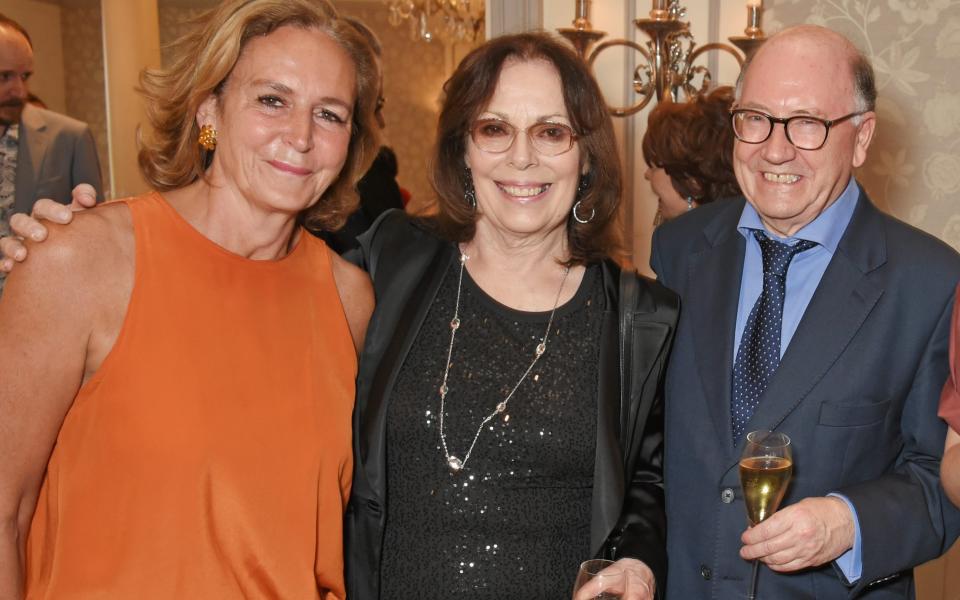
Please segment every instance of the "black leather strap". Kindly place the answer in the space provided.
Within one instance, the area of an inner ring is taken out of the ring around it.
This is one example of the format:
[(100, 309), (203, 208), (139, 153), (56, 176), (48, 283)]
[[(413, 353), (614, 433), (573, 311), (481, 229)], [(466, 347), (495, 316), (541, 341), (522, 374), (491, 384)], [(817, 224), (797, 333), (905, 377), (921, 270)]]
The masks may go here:
[[(633, 349), (633, 329), (634, 315), (637, 304), (639, 282), (635, 271), (625, 269), (620, 271), (619, 292), (619, 330), (620, 352), (620, 435), (621, 445), (625, 444), (629, 437), (629, 432), (623, 430), (631, 421), (629, 417), (631, 382), (631, 369)], [(627, 449), (624, 445), (621, 449), (626, 453)]]

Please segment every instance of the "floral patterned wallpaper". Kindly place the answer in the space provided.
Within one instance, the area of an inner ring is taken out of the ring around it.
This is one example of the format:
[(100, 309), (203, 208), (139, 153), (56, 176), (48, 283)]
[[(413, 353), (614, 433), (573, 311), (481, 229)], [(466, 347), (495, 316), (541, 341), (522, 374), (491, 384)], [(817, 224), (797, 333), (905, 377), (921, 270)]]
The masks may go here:
[(875, 203), (886, 211), (940, 238), (960, 251), (960, 77), (956, 77), (956, 65), (960, 55), (960, 0), (767, 0), (763, 27), (768, 31), (777, 31), (786, 25), (806, 22), (827, 26), (846, 35), (871, 58), (877, 75), (879, 127), (867, 161), (856, 175)]

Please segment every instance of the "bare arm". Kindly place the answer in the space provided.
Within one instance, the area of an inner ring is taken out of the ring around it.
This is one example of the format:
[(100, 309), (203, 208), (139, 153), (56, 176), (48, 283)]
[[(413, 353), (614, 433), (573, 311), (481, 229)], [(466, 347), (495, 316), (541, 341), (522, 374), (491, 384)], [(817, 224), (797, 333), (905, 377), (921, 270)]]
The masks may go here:
[(331, 252), (334, 279), (341, 299), (356, 349), (358, 354), (362, 351), (366, 330), (375, 305), (372, 283), (368, 274), (364, 271)]
[(960, 506), (960, 434), (951, 427), (948, 428), (945, 444), (944, 455), (940, 465), (941, 482), (949, 498), (955, 505)]
[(92, 214), (68, 230), (62, 229), (47, 243), (31, 247), (32, 260), (10, 275), (0, 302), (0, 356), (4, 357), (0, 379), (0, 484), (0, 598), (22, 598), (24, 581), (25, 544), (46, 466), (64, 418), (85, 378), (95, 371), (115, 338), (118, 320), (109, 318), (128, 301), (132, 277), (132, 263), (126, 274), (119, 259), (130, 260), (115, 251), (117, 245), (110, 234), (109, 220)]
[(41, 221), (49, 221), (53, 223), (66, 224), (72, 222), (73, 214), (96, 205), (97, 193), (93, 186), (86, 184), (79, 184), (72, 191), (72, 202), (68, 207), (49, 199), (40, 199), (35, 203), (31, 216), (19, 213), (12, 216), (10, 223), (13, 235), (0, 239), (0, 272), (10, 272), (16, 262), (23, 262), (27, 256), (27, 249), (21, 238), (28, 239), (35, 242), (45, 241), (48, 231)]

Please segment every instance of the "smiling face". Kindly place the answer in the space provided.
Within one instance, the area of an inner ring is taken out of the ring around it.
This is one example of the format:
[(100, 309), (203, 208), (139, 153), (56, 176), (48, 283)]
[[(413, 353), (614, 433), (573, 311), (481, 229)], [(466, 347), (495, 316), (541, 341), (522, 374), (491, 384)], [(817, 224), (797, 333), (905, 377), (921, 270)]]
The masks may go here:
[[(765, 142), (753, 145), (736, 140), (734, 152), (734, 169), (743, 193), (759, 214), (766, 227), (781, 236), (790, 236), (817, 217), (839, 197), (849, 182), (853, 169), (864, 163), (875, 125), (875, 114), (869, 111), (859, 118), (842, 122), (831, 128), (825, 145), (820, 150), (798, 150), (787, 140), (783, 126), (778, 124)], [(745, 76), (738, 107), (755, 109), (777, 117), (809, 115), (825, 119), (835, 119), (857, 110), (851, 64), (853, 54), (848, 42), (837, 34), (815, 28), (797, 28), (797, 30), (772, 38), (758, 51)]]
[(226, 191), (238, 194), (251, 204), (267, 211), (295, 214), (314, 204), (338, 176), (346, 160), (351, 134), (352, 109), (354, 105), (355, 71), (350, 57), (333, 39), (318, 30), (284, 26), (266, 36), (255, 38), (248, 42), (219, 95), (211, 97), (202, 104), (197, 116), (198, 125), (210, 124), (217, 130), (218, 144), (210, 169), (211, 180)]
[(20, 33), (9, 27), (0, 26), (0, 126), (18, 123), (29, 93), (27, 82), (33, 72), (34, 67), (33, 52), (26, 38)]
[(559, 74), (552, 64), (541, 59), (525, 61), (514, 59), (504, 63), (492, 99), (476, 119), (497, 119), (508, 122), (518, 131), (511, 147), (503, 153), (481, 151), (468, 136), (465, 161), (472, 173), (478, 208), (477, 229), (480, 234), (486, 228), (491, 228), (500, 235), (515, 238), (528, 238), (565, 235), (563, 227), (570, 215), (580, 174), (586, 172), (586, 165), (581, 165), (579, 144), (575, 143), (569, 151), (555, 156), (543, 156), (535, 150), (525, 130), (538, 123), (556, 123), (572, 126), (566, 107)]

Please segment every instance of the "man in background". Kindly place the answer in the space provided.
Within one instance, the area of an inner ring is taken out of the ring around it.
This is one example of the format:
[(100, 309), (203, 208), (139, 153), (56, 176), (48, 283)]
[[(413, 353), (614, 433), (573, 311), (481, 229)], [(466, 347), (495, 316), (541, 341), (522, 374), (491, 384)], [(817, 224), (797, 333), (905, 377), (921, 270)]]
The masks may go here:
[[(13, 20), (0, 13), (0, 236), (9, 234), (9, 221), (12, 214), (19, 212), (29, 213), (36, 199), (43, 197), (67, 204), (71, 201), (71, 189), (78, 184), (87, 183), (102, 191), (100, 170), (94, 141), (87, 124), (29, 104), (28, 81), (34, 70), (33, 45), (26, 30)], [(0, 272), (0, 294), (6, 276)]]

